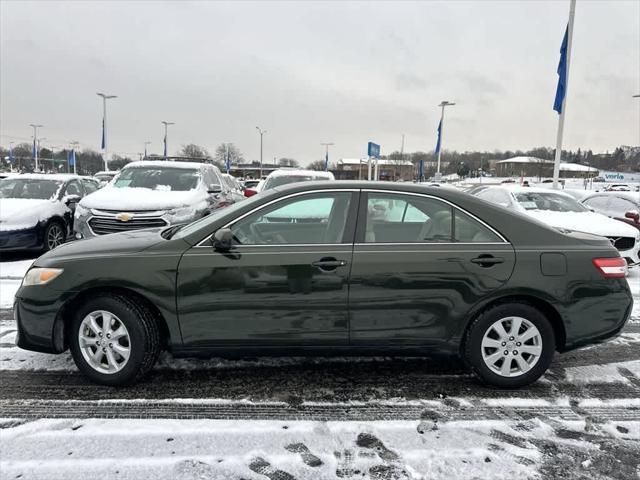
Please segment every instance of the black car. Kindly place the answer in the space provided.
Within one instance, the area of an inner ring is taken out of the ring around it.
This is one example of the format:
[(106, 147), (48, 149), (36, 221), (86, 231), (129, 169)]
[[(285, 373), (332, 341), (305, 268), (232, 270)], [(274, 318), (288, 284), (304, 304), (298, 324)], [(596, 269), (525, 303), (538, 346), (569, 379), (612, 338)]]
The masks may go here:
[(62, 244), (72, 232), (75, 205), (85, 196), (99, 189), (99, 183), (92, 178), (73, 175), (21, 174), (0, 180), (0, 252), (19, 250), (50, 250)]
[(69, 348), (79, 369), (96, 382), (113, 385), (135, 382), (153, 366), (162, 348), (183, 356), (217, 353), (225, 355), (283, 354), (343, 355), (390, 354), (413, 355), (445, 354), (461, 356), (475, 374), (490, 385), (516, 387), (532, 383), (547, 370), (555, 351), (564, 352), (617, 335), (630, 315), (633, 301), (626, 278), (627, 265), (606, 238), (556, 229), (459, 191), (406, 184), (325, 181), (300, 183), (276, 188), (187, 225), (125, 232), (67, 244), (37, 259), (16, 295), (17, 344), (25, 349), (58, 354)]

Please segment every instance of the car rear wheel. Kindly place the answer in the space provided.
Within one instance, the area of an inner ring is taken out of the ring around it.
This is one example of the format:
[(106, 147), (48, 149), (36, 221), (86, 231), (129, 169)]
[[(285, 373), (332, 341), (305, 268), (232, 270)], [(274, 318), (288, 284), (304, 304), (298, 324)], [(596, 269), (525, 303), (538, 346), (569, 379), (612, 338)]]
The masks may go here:
[(539, 310), (526, 303), (505, 303), (493, 307), (485, 311), (474, 320), (467, 333), (463, 353), (465, 362), (484, 383), (503, 388), (515, 388), (527, 385), (535, 381), (546, 371), (552, 360), (555, 349), (555, 336), (551, 323)]
[(135, 383), (150, 370), (155, 363), (160, 351), (160, 337), (158, 328), (152, 313), (143, 305), (123, 295), (107, 293), (86, 300), (77, 311), (73, 319), (69, 340), (71, 352), (75, 362), (80, 371), (92, 380), (100, 384), (116, 386)]
[(52, 221), (47, 227), (45, 231), (44, 238), (44, 252), (52, 250), (65, 242), (66, 236), (65, 228), (57, 221)]

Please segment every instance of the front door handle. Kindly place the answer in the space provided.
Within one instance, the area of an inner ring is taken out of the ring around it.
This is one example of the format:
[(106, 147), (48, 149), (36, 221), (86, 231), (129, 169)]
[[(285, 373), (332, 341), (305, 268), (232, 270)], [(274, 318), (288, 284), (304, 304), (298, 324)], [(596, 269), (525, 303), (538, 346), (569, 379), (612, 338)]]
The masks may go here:
[(482, 267), (489, 267), (496, 264), (504, 263), (504, 259), (499, 257), (494, 257), (491, 255), (485, 254), (475, 258), (471, 259), (471, 262), (479, 265)]
[(338, 267), (346, 266), (347, 262), (343, 260), (339, 260), (332, 257), (324, 257), (319, 260), (312, 262), (311, 266), (317, 267), (323, 270), (334, 270)]

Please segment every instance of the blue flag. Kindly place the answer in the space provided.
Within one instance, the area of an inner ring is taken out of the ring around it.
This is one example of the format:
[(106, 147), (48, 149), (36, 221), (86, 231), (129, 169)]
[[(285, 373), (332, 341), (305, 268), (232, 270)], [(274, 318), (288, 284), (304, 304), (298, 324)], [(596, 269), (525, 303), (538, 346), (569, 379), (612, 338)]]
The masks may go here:
[(10, 144), (9, 149), (9, 161), (12, 165), (14, 163), (14, 159), (12, 150), (12, 146)]
[(435, 150), (435, 154), (438, 155), (440, 151), (441, 145), (441, 135), (442, 119), (441, 119), (438, 126), (437, 133), (438, 133), (437, 142)]
[(419, 163), (418, 177), (418, 181), (422, 181), (424, 178), (424, 161), (422, 158)]
[(103, 117), (102, 126), (102, 134), (101, 145), (101, 149), (103, 149), (104, 150), (106, 145), (105, 126), (104, 118)]
[(163, 142), (164, 142), (164, 157), (166, 160), (167, 156), (167, 138), (166, 134), (165, 134)]
[(75, 164), (76, 159), (75, 154), (75, 150), (73, 149), (68, 152), (68, 162), (69, 166), (74, 166)]
[(147, 147), (145, 142), (144, 151), (144, 157), (142, 158), (146, 159), (147, 157)]
[(567, 72), (567, 58), (568, 36), (568, 27), (567, 25), (560, 50), (560, 58), (557, 70), (557, 74), (559, 75), (557, 87), (553, 109), (560, 114), (562, 113), (562, 107), (566, 92)]
[(225, 162), (226, 169), (226, 173), (228, 174), (231, 168), (231, 159), (229, 150), (227, 147)]
[(326, 152), (325, 159), (325, 166), (324, 170), (327, 171), (328, 171), (328, 163), (329, 161), (328, 152)]
[(36, 156), (36, 141), (34, 136), (34, 138), (32, 148), (32, 157), (35, 158)]

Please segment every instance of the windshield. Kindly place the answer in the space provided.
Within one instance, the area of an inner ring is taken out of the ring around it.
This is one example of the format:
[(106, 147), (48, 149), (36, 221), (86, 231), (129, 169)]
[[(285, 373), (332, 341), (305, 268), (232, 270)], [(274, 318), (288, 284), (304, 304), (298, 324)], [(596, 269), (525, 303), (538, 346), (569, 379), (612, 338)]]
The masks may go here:
[(585, 212), (589, 210), (572, 198), (560, 194), (541, 192), (528, 192), (524, 193), (515, 193), (514, 195), (519, 204), (526, 210), (540, 210), (562, 212)]
[(19, 179), (11, 179), (0, 180), (0, 198), (35, 199), (40, 199), (45, 200), (54, 198), (63, 182), (58, 180), (34, 179), (23, 178)]
[(266, 180), (264, 185), (263, 190), (269, 189), (288, 184), (307, 181), (324, 180), (330, 180), (325, 177), (316, 176), (311, 174), (312, 175), (303, 175), (279, 176), (271, 177)]
[(137, 188), (144, 188), (161, 191), (186, 191), (196, 189), (200, 179), (200, 175), (198, 170), (194, 169), (152, 167), (136, 167), (124, 169), (112, 184), (116, 188), (122, 188), (126, 187)]

